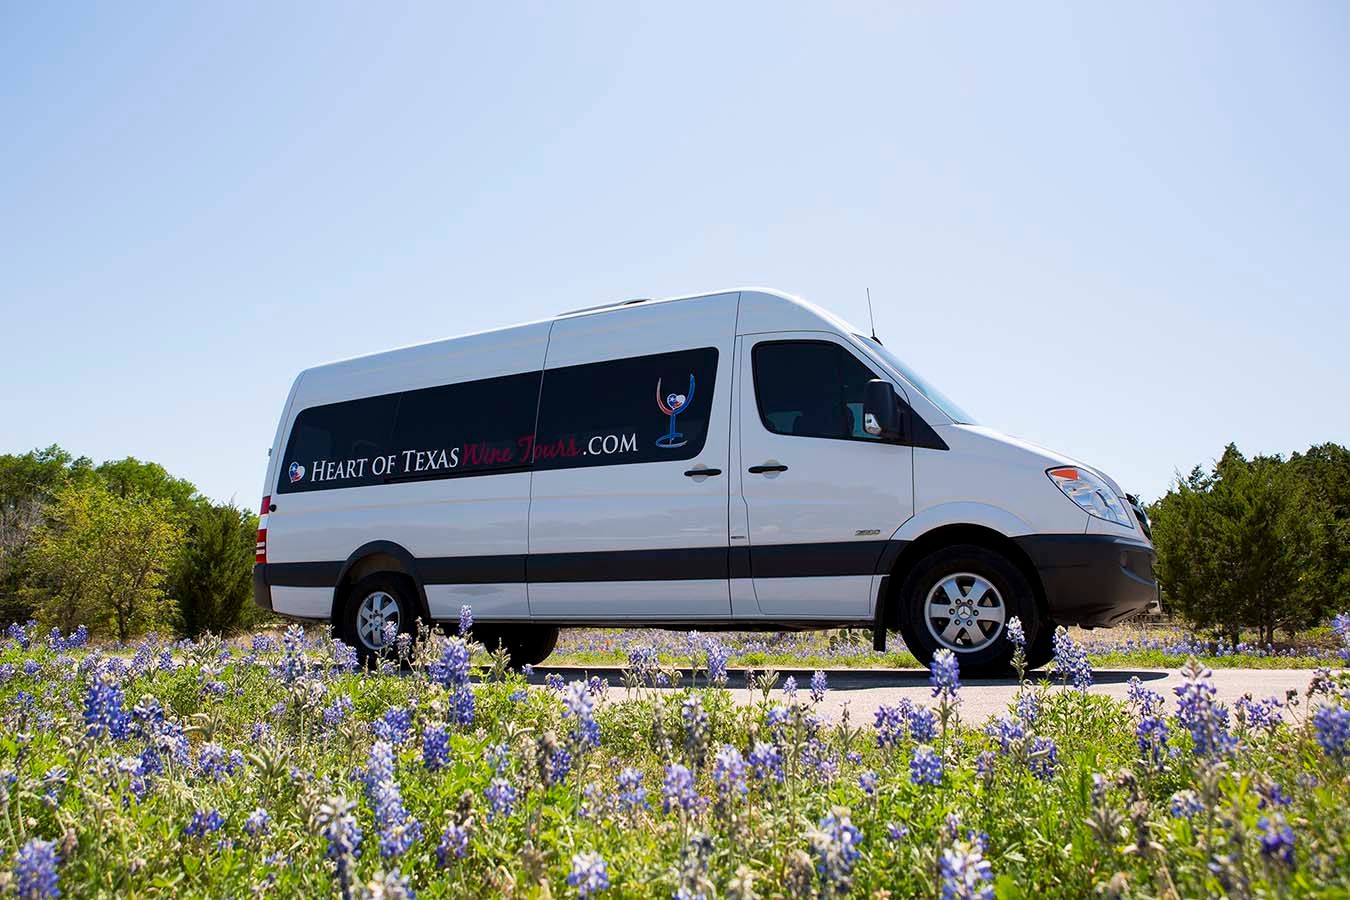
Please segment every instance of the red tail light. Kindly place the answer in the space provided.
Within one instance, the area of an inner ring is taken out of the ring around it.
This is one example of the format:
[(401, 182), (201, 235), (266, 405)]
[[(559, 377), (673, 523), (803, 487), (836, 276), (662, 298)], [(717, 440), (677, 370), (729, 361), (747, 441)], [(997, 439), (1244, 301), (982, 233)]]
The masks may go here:
[(269, 495), (263, 498), (260, 511), (256, 542), (255, 564), (267, 564), (267, 522), (271, 504)]

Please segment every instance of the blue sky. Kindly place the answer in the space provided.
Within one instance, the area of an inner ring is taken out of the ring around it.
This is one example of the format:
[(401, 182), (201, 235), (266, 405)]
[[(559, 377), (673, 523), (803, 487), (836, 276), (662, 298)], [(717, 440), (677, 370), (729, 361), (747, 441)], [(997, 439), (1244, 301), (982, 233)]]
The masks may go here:
[(762, 283), (795, 292), (864, 324), (870, 285), (880, 337), (985, 423), (1089, 460), (1148, 498), (1234, 440), (1247, 452), (1283, 452), (1350, 438), (1350, 8), (1312, 3), (1153, 3), (1089, 11), (1070, 4), (249, 4), (3, 4), (0, 19), (0, 453), (57, 443), (97, 459), (134, 455), (163, 463), (213, 497), (255, 506), (277, 415), (295, 372), (317, 362), (530, 319), (608, 300)]

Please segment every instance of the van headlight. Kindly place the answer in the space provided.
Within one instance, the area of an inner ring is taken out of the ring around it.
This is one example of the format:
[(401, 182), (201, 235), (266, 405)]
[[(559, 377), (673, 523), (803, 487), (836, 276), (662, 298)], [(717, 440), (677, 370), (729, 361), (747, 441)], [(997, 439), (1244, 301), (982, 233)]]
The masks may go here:
[(1047, 471), (1048, 476), (1065, 495), (1090, 515), (1127, 527), (1133, 527), (1133, 520), (1122, 502), (1102, 479), (1083, 469), (1075, 467), (1058, 467)]

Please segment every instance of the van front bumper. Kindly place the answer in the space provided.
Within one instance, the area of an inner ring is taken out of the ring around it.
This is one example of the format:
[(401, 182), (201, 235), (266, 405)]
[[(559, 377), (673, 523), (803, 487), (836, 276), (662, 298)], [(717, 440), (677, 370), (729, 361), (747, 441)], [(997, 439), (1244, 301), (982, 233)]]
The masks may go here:
[(1055, 624), (1095, 627), (1110, 626), (1147, 609), (1158, 597), (1158, 586), (1153, 570), (1155, 551), (1146, 543), (1108, 535), (1056, 534), (1024, 536), (1013, 540), (1027, 553), (1041, 580), (1050, 616)]
[(273, 608), (270, 587), (267, 581), (265, 564), (254, 564), (252, 577), (254, 601), (257, 606), (270, 612)]

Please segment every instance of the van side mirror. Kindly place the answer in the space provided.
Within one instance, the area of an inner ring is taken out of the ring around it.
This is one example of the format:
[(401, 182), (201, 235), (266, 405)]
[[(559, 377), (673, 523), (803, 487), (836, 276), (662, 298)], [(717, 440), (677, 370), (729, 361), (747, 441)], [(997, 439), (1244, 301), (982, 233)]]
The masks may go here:
[(864, 413), (864, 429), (868, 434), (887, 439), (897, 440), (903, 438), (903, 429), (897, 394), (889, 382), (881, 379), (872, 379), (865, 385), (863, 409)]

